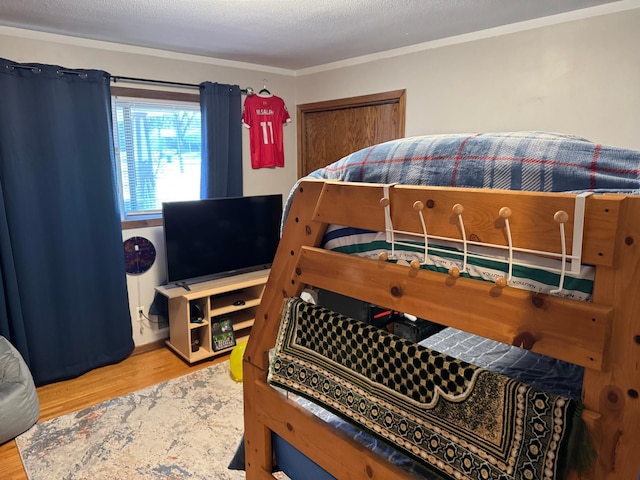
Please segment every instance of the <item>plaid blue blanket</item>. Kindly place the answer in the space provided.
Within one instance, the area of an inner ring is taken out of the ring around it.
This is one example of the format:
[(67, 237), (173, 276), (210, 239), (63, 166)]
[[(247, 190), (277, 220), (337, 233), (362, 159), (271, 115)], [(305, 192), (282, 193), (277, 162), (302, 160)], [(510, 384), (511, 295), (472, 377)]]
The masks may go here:
[(562, 191), (610, 191), (640, 194), (640, 152), (597, 144), (572, 136), (542, 132), (437, 135), (407, 138), (372, 146), (351, 154), (328, 166), (311, 173), (310, 177), (359, 182), (417, 184), (440, 186), (557, 192)]
[[(423, 136), (395, 140), (362, 149), (310, 174), (309, 178), (371, 183), (421, 185), (554, 192), (598, 192), (640, 194), (640, 151), (602, 145), (575, 136), (546, 132), (511, 132), (505, 133), (451, 134)], [(285, 208), (286, 213), (292, 199), (290, 195)]]

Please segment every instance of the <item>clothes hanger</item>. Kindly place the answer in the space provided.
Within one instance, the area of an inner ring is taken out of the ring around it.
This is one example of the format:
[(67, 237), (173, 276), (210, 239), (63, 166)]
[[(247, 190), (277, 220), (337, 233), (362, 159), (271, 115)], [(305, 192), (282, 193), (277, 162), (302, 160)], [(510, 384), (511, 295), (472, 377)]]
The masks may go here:
[(266, 88), (267, 79), (263, 79), (263, 87), (258, 93), (259, 95), (268, 96), (272, 96), (271, 92)]

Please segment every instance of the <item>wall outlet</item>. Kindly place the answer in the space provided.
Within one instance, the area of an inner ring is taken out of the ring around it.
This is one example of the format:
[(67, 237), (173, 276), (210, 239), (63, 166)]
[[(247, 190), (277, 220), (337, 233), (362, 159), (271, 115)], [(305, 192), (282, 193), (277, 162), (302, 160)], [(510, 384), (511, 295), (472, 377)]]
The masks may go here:
[(138, 321), (142, 321), (145, 317), (145, 307), (143, 306), (138, 306), (136, 309)]

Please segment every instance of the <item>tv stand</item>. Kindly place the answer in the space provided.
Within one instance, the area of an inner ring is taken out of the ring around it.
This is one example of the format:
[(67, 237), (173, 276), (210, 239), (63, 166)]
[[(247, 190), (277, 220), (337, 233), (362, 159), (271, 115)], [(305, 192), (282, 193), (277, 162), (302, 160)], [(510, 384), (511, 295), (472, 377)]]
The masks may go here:
[[(229, 352), (233, 347), (214, 351), (212, 343), (211, 323), (227, 318), (231, 320), (237, 344), (247, 340), (254, 322), (257, 308), (260, 303), (270, 270), (261, 270), (190, 285), (188, 289), (176, 288), (172, 285), (156, 287), (156, 291), (168, 298), (169, 310), (169, 338), (166, 342), (167, 346), (187, 362), (191, 364)], [(196, 303), (205, 318), (198, 322), (191, 322), (191, 302)], [(197, 349), (191, 347), (197, 342)]]

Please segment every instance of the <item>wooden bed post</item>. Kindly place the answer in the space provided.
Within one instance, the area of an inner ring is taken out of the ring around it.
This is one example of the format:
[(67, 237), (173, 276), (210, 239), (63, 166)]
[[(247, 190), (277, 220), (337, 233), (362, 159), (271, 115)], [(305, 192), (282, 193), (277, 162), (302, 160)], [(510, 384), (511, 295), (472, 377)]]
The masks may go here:
[(283, 236), (278, 248), (261, 304), (258, 308), (255, 321), (243, 360), (244, 412), (245, 420), (245, 449), (247, 480), (271, 478), (272, 462), (271, 431), (259, 420), (256, 406), (257, 392), (257, 382), (265, 382), (268, 368), (268, 352), (275, 344), (284, 298), (300, 295), (303, 286), (295, 281), (295, 264), (300, 245), (317, 246), (322, 240), (327, 224), (314, 221), (315, 206), (320, 196), (325, 182), (321, 181), (304, 181), (298, 185), (286, 222)]
[(628, 197), (624, 202), (620, 225), (624, 226), (617, 232), (615, 268), (599, 267), (596, 271), (595, 288), (593, 296), (594, 302), (615, 306), (610, 338), (606, 352), (604, 368), (600, 372), (586, 368), (583, 387), (583, 400), (586, 408), (585, 419), (590, 427), (598, 453), (598, 458), (593, 478), (600, 480), (636, 480), (640, 474), (640, 364), (640, 198)]

